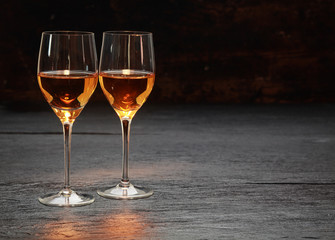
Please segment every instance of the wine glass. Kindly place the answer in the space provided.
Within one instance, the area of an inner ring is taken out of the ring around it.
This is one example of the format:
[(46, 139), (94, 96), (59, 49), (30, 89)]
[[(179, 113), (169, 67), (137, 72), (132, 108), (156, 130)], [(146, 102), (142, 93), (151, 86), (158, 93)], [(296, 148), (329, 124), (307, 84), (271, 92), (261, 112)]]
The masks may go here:
[(64, 155), (65, 181), (63, 189), (59, 192), (55, 194), (53, 193), (40, 197), (39, 200), (42, 204), (50, 206), (82, 206), (94, 202), (93, 196), (86, 194), (80, 194), (70, 189), (70, 179), (69, 175), (70, 165), (71, 139), (71, 135), (73, 123), (85, 106), (93, 93), (98, 83), (97, 58), (94, 35), (95, 34), (90, 32), (70, 31), (49, 31), (42, 34), (40, 49), (38, 61), (38, 82), (41, 90), (45, 98), (62, 123), (64, 139)]
[(99, 74), (99, 81), (105, 96), (119, 117), (121, 122), (123, 146), (122, 163), (122, 175), (121, 180), (115, 187), (97, 191), (100, 196), (108, 198), (119, 199), (137, 199), (151, 196), (153, 192), (151, 189), (143, 187), (137, 187), (130, 183), (128, 175), (129, 137), (130, 126), (133, 118), (136, 113), (144, 103), (152, 90), (155, 79), (155, 73), (154, 50), (153, 46), (152, 33), (147, 32), (127, 31), (109, 31), (103, 33), (103, 40), (100, 59)]

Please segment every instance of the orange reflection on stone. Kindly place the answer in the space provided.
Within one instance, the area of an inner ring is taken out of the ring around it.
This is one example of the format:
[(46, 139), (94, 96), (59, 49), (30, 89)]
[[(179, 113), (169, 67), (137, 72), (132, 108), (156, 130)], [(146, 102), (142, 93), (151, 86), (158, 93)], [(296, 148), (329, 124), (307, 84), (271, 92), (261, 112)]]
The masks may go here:
[(127, 212), (122, 212), (117, 214), (113, 214), (107, 217), (103, 221), (103, 228), (107, 236), (112, 238), (133, 239), (146, 239), (154, 236), (153, 231), (152, 233), (153, 228), (152, 224), (148, 223), (145, 218), (145, 216), (125, 211)]
[(81, 230), (83, 230), (81, 226), (84, 223), (80, 222), (65, 221), (61, 220), (63, 221), (52, 222), (48, 223), (43, 226), (43, 230), (42, 233), (37, 234), (37, 236), (47, 240), (72, 239), (86, 239), (88, 236), (87, 232), (83, 231)]
[(152, 223), (148, 222), (145, 213), (138, 214), (127, 210), (122, 210), (115, 213), (106, 213), (99, 216), (81, 217), (66, 213), (62, 216), (60, 220), (56, 220), (40, 225), (35, 226), (38, 231), (35, 235), (37, 239), (53, 240), (66, 239), (130, 239), (150, 239), (155, 238), (154, 228)]

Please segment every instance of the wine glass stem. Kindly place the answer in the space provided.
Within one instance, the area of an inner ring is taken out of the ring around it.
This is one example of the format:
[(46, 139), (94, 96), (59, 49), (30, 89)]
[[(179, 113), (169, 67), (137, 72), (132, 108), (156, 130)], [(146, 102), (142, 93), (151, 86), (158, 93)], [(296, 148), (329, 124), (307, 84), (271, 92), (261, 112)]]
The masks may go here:
[(70, 170), (70, 164), (71, 144), (71, 139), (72, 127), (73, 123), (67, 122), (62, 122), (63, 126), (64, 144), (64, 190), (66, 191), (70, 191), (70, 178), (69, 174)]
[(121, 118), (122, 135), (123, 145), (122, 164), (122, 174), (121, 183), (120, 183), (122, 187), (126, 187), (129, 186), (128, 170), (129, 168), (128, 162), (129, 150), (129, 135), (130, 131), (131, 119), (129, 118)]

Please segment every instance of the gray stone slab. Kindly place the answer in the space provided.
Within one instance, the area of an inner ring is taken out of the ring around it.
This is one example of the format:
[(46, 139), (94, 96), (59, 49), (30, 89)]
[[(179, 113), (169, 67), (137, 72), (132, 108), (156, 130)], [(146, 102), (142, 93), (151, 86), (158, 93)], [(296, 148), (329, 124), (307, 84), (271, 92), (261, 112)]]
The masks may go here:
[(134, 183), (151, 187), (155, 192), (153, 196), (147, 199), (131, 201), (108, 200), (98, 196), (95, 190), (116, 184), (121, 174), (121, 144), (120, 125), (113, 110), (107, 105), (100, 106), (88, 105), (75, 124), (72, 142), (71, 179), (73, 190), (93, 194), (97, 200), (91, 205), (77, 208), (59, 208), (42, 206), (37, 200), (38, 196), (61, 189), (63, 178), (63, 146), (60, 125), (51, 110), (44, 112), (13, 112), (0, 108), (0, 204), (0, 239), (7, 239), (283, 239), (335, 239), (335, 154), (333, 150), (335, 145), (335, 105), (227, 105), (209, 106), (203, 105), (157, 106), (148, 104), (141, 109), (133, 121), (131, 135), (130, 176)]

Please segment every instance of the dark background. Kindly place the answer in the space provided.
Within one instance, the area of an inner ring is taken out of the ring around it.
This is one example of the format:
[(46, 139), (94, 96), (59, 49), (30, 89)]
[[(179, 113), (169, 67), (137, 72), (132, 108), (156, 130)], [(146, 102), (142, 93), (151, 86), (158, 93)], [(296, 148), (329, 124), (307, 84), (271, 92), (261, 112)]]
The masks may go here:
[[(335, 102), (334, 66), (335, 62), (335, 0), (251, 0), (247, 1), (237, 0), (208, 1), (202, 0), (136, 1), (118, 0), (86, 0), (76, 1), (62, 0), (54, 1), (38, 0), (32, 1), (12, 0), (0, 2), (0, 48), (1, 52), (0, 71), (0, 104), (12, 107), (27, 108), (31, 109), (36, 108), (44, 101), (36, 80), (37, 57), (39, 48), (41, 33), (47, 30), (83, 30), (95, 32), (98, 54), (99, 56), (102, 32), (108, 30), (140, 30), (153, 32), (157, 67), (156, 83), (149, 102), (162, 103), (287, 103)], [(95, 102), (106, 101), (99, 86), (90, 101)]]

